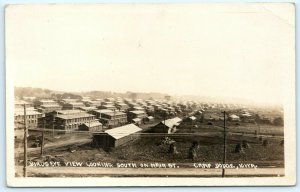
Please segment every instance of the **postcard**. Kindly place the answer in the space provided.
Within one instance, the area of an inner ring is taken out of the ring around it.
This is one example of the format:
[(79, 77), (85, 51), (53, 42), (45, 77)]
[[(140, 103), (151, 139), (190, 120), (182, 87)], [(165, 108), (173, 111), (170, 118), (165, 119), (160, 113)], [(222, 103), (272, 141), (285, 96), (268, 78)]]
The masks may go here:
[(295, 106), (295, 5), (291, 3), (220, 3), (216, 4), (43, 4), (7, 5), (5, 11), (6, 102), (7, 174), (7, 185), (12, 187), (99, 186), (273, 186), (296, 185), (296, 129)]

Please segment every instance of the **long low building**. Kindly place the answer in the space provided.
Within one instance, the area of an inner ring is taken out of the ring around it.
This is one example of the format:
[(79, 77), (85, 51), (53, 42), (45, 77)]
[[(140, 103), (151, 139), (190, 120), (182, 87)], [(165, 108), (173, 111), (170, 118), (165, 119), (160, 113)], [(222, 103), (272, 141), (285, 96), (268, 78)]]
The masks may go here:
[(80, 126), (79, 124), (79, 130), (84, 131), (94, 132), (98, 131), (96, 132), (102, 131), (103, 128), (101, 123), (98, 121), (97, 120), (90, 122), (81, 124)]
[(105, 110), (94, 110), (90, 112), (92, 114), (96, 116), (96, 118), (98, 118), (102, 124), (109, 127), (113, 127), (123, 125), (127, 123), (127, 117), (126, 113), (125, 113), (118, 111), (114, 111), (107, 109), (103, 109)]
[(80, 110), (59, 110), (45, 114), (45, 117), (39, 119), (39, 126), (41, 127), (45, 126), (45, 128), (51, 128), (64, 130), (68, 131), (71, 130), (75, 130), (79, 128), (79, 126), (85, 123), (93, 122), (96, 119), (94, 115), (90, 114)]
[(117, 147), (135, 139), (139, 136), (135, 134), (143, 130), (137, 126), (133, 124), (129, 124), (124, 126), (123, 126), (107, 130), (104, 132), (93, 133), (93, 140), (95, 145), (101, 147), (105, 148), (116, 147)]
[[(28, 128), (37, 128), (38, 124), (38, 119), (42, 117), (44, 115), (36, 111), (32, 108), (26, 108), (26, 121)], [(14, 127), (16, 128), (20, 128), (24, 127), (24, 109), (20, 108), (21, 109), (15, 109), (14, 114)]]
[(148, 116), (145, 111), (137, 110), (133, 111), (129, 111), (127, 114), (128, 122), (132, 122), (132, 120), (138, 118), (142, 120), (146, 117)]
[(72, 110), (77, 109), (81, 107), (85, 107), (85, 105), (83, 103), (79, 102), (70, 102), (68, 103), (64, 103), (62, 109), (67, 110)]
[(46, 113), (58, 110), (61, 110), (62, 108), (63, 107), (57, 104), (52, 104), (50, 105), (41, 105), (38, 109), (38, 111), (42, 113)]
[(55, 128), (59, 129), (66, 130), (66, 131), (79, 129), (79, 126), (85, 123), (88, 123), (92, 121), (95, 121), (95, 116), (84, 112), (80, 113), (70, 114), (60, 114), (55, 117)]

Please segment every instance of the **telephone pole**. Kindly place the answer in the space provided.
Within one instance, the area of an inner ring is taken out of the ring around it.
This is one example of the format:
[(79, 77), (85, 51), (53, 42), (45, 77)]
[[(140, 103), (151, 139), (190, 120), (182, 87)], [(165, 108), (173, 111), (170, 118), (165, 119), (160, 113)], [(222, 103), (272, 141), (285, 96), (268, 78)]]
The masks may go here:
[(43, 155), (44, 141), (44, 134), (45, 126), (45, 122), (46, 122), (44, 118), (43, 125), (42, 136), (41, 149), (41, 158)]
[(26, 110), (26, 104), (24, 104), (24, 160), (23, 175), (25, 177), (27, 177), (27, 134), (28, 136), (27, 129)]
[(222, 177), (225, 177), (225, 166), (224, 166), (226, 162), (226, 122), (225, 115), (226, 117), (226, 113), (224, 110), (223, 114), (224, 112), (224, 124), (223, 139), (224, 139), (223, 142), (223, 164), (222, 173)]

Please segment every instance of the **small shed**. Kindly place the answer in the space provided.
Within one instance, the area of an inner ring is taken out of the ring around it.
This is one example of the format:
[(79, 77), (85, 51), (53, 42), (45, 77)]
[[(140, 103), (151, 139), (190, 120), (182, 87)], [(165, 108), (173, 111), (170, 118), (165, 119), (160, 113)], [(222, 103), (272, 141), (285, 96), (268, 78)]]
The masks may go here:
[(138, 135), (135, 134), (143, 130), (137, 126), (133, 124), (129, 124), (124, 126), (123, 126), (107, 130), (104, 132), (94, 133), (93, 136), (94, 143), (98, 144), (97, 145), (105, 148), (110, 147), (116, 147), (124, 144), (137, 138), (138, 138)]
[(197, 119), (196, 118), (195, 116), (191, 116), (187, 118), (183, 121), (188, 122), (193, 122)]
[(132, 123), (136, 125), (140, 125), (142, 120), (139, 118), (135, 118), (131, 120)]
[(84, 131), (88, 131), (93, 132), (98, 131), (102, 131), (103, 127), (101, 123), (97, 121), (95, 121), (88, 123), (84, 123), (80, 125), (79, 126), (79, 130)]
[(198, 111), (197, 112), (196, 110), (195, 115), (202, 115), (202, 111), (200, 110)]
[(154, 117), (153, 116), (149, 116), (144, 118), (144, 122), (153, 122), (154, 121)]
[(155, 133), (172, 133), (176, 132), (177, 128), (177, 127), (180, 123), (182, 120), (180, 118), (176, 117), (172, 119), (169, 119), (162, 121), (156, 125), (152, 128)]
[(240, 121), (240, 117), (234, 114), (230, 114), (232, 115), (229, 115), (228, 120), (231, 121)]

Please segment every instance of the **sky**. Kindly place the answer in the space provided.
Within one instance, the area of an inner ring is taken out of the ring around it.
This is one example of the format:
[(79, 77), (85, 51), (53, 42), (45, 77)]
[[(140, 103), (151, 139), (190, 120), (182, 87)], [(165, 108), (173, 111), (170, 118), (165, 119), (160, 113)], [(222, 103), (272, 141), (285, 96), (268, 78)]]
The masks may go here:
[(191, 95), (241, 98), (261, 102), (283, 103), (294, 73), (295, 52), (294, 34), (295, 30), (294, 19), (294, 8), (292, 4), (259, 4), (201, 4), (176, 4), (144, 5), (140, 4), (114, 5), (27, 5), (7, 6), (6, 11), (6, 64), (12, 71), (7, 78), (11, 78), (14, 86), (46, 88), (63, 91), (88, 91), (95, 90), (119, 92), (133, 91), (140, 92), (160, 92), (172, 95)]

